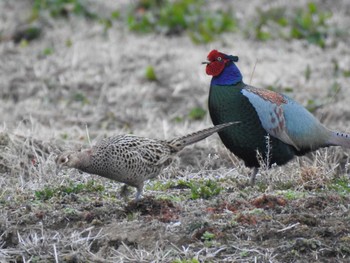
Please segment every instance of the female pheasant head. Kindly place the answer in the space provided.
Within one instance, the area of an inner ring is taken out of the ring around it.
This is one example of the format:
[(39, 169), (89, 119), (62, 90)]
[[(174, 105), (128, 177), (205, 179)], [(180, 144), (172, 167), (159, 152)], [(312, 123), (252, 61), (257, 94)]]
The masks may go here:
[(76, 152), (70, 151), (69, 152), (65, 152), (60, 155), (56, 158), (56, 165), (60, 168), (67, 167), (71, 168), (75, 167), (78, 162), (79, 164), (79, 160), (76, 155), (77, 155)]
[(213, 76), (212, 85), (232, 85), (242, 81), (242, 75), (237, 67), (234, 62), (238, 62), (239, 58), (237, 57), (239, 56), (227, 55), (216, 50), (212, 50), (207, 57), (208, 61), (202, 64), (207, 64), (206, 69), (206, 74)]
[(63, 153), (56, 158), (56, 161), (57, 169), (61, 169), (65, 167), (68, 168), (76, 168), (80, 169), (85, 167), (88, 165), (91, 154), (91, 150), (89, 149), (90, 150), (78, 151), (79, 152), (73, 151), (68, 151)]

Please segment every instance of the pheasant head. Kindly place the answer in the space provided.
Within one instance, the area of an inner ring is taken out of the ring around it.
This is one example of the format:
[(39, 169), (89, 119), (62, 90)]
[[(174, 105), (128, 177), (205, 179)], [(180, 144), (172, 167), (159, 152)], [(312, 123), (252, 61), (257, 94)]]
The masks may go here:
[(68, 168), (75, 168), (82, 169), (87, 166), (88, 166), (89, 159), (91, 155), (91, 150), (89, 149), (90, 150), (78, 151), (79, 152), (72, 151), (68, 151), (63, 153), (56, 158), (56, 161), (57, 169)]
[(239, 59), (238, 56), (228, 55), (220, 52), (216, 50), (212, 50), (207, 57), (208, 61), (202, 63), (206, 65), (206, 74), (213, 76), (211, 85), (234, 85), (242, 81), (243, 77), (238, 68), (234, 62), (238, 62)]
[(206, 72), (208, 75), (217, 76), (222, 73), (223, 69), (224, 71), (225, 66), (233, 62), (237, 62), (239, 58), (238, 57), (238, 56), (227, 55), (216, 50), (212, 50), (207, 56), (208, 62), (203, 62), (203, 64), (207, 64), (206, 68)]

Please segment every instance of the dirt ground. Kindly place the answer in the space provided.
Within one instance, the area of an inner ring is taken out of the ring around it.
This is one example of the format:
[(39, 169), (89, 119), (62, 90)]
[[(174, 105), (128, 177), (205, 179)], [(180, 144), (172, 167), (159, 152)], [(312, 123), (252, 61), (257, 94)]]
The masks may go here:
[[(350, 34), (335, 34), (327, 40), (325, 49), (298, 39), (289, 41), (278, 39), (262, 42), (246, 35), (243, 29), (225, 34), (212, 43), (195, 45), (186, 34), (171, 37), (158, 34), (139, 35), (131, 32), (123, 25), (116, 23), (106, 32), (100, 23), (75, 16), (63, 20), (45, 16), (38, 21), (43, 32), (39, 39), (23, 44), (16, 44), (11, 36), (30, 15), (32, 2), (28, 0), (19, 1), (1, 0), (0, 5), (0, 110), (1, 114), (0, 149), (0, 262), (314, 262), (350, 262), (350, 219), (349, 150), (334, 147), (321, 150), (293, 161), (284, 166), (260, 171), (256, 186), (248, 186), (250, 169), (224, 148), (217, 134), (184, 150), (157, 179), (147, 182), (142, 200), (136, 204), (133, 200), (134, 188), (127, 201), (119, 195), (122, 184), (93, 175), (82, 173), (74, 169), (56, 172), (55, 157), (63, 150), (85, 147), (102, 137), (114, 134), (130, 133), (153, 138), (168, 139), (210, 126), (211, 122), (208, 114), (201, 120), (190, 119), (189, 112), (197, 106), (206, 110), (210, 78), (206, 74), (202, 63), (210, 50), (214, 48), (240, 57), (239, 66), (247, 83), (264, 88), (273, 86), (305, 105), (317, 104), (313, 113), (329, 128), (350, 133), (350, 77)], [(279, 1), (241, 1), (217, 1), (214, 5), (232, 5), (240, 25), (255, 19), (258, 7), (264, 9), (284, 5)], [(350, 1), (316, 1), (318, 8), (332, 12), (331, 26), (347, 33), (350, 27)], [(218, 183), (220, 192), (209, 197), (194, 199), (191, 185), (204, 184), (209, 181)], [(117, 7), (123, 10), (129, 1), (105, 1), (91, 6), (102, 13)], [(148, 65), (153, 65), (157, 76), (157, 81), (147, 81), (144, 72)], [(286, 8), (304, 7), (307, 1), (296, 1)], [(339, 93), (333, 94), (334, 87), (340, 87)]]

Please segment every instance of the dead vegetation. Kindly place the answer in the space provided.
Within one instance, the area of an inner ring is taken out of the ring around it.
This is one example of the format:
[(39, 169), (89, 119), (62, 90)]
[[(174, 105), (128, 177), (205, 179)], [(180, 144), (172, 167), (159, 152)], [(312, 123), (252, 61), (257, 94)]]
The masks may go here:
[[(285, 166), (260, 170), (255, 187), (248, 186), (249, 170), (223, 147), (217, 135), (184, 150), (168, 169), (145, 186), (145, 198), (138, 203), (126, 201), (119, 195), (120, 184), (106, 179), (72, 170), (57, 173), (54, 161), (58, 153), (66, 149), (84, 147), (104, 136), (113, 134), (132, 133), (142, 136), (167, 139), (209, 126), (210, 120), (208, 115), (192, 118), (190, 112), (196, 108), (206, 109), (209, 81), (200, 63), (211, 48), (223, 49), (240, 55), (240, 65), (247, 83), (257, 62), (251, 84), (261, 87), (270, 87), (283, 91), (292, 86), (291, 96), (305, 105), (311, 106), (325, 98), (334, 83), (342, 87), (333, 104), (317, 104), (314, 114), (330, 127), (349, 132), (349, 77), (344, 72), (349, 71), (348, 35), (337, 38), (335, 47), (323, 49), (301, 40), (287, 41), (276, 39), (263, 43), (247, 38), (236, 32), (227, 34), (215, 43), (195, 46), (186, 36), (136, 35), (116, 25), (106, 32), (101, 24), (73, 16), (68, 19), (45, 18), (47, 23), (39, 37), (25, 45), (1, 38), (0, 47), (0, 107), (2, 115), (0, 139), (0, 262), (171, 262), (175, 263), (220, 262), (348, 262), (350, 257), (350, 223), (349, 152), (338, 148), (329, 148), (296, 160)], [(0, 2), (0, 32), (5, 35), (19, 24), (30, 6), (30, 1), (5, 1)], [(338, 1), (332, 6), (322, 2), (317, 3), (332, 10), (334, 20), (348, 26), (350, 22), (346, 13), (349, 8), (347, 1)], [(239, 1), (234, 7), (240, 15), (253, 16), (260, 1), (253, 1), (249, 8)], [(153, 68), (158, 80), (151, 81), (143, 74), (150, 64)], [(280, 4), (276, 1), (270, 8)], [(305, 76), (308, 65), (310, 72)]]

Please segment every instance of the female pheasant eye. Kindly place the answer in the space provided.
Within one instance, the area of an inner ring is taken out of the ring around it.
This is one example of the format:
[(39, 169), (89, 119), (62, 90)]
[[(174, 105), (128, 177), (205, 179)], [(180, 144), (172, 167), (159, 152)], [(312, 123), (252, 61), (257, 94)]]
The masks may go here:
[(221, 57), (218, 57), (217, 60), (218, 61), (220, 62), (222, 59)]

